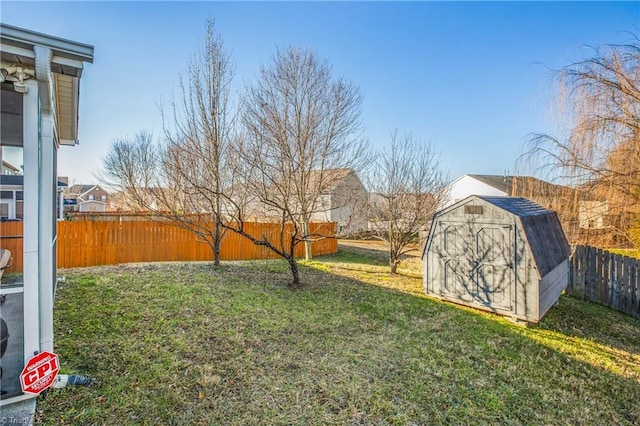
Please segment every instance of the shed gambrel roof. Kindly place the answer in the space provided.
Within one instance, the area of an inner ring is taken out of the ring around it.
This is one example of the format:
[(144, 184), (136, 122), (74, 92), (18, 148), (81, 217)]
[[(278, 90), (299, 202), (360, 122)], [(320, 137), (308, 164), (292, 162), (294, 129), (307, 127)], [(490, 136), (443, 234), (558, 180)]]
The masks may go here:
[(545, 276), (570, 256), (570, 248), (556, 213), (522, 197), (503, 197), (473, 196), (485, 201), (511, 214), (519, 219), (541, 278)]
[(480, 198), (502, 209), (519, 217), (535, 216), (548, 214), (553, 212), (527, 199), (520, 197), (510, 197), (488, 196), (477, 196)]

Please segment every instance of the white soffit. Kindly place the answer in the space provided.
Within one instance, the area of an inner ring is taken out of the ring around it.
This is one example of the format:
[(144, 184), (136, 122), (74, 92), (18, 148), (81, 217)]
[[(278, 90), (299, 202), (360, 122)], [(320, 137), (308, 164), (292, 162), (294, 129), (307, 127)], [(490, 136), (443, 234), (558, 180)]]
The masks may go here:
[(62, 74), (54, 74), (54, 80), (56, 103), (58, 139), (61, 145), (75, 145), (77, 139), (78, 117), (79, 79), (80, 78)]
[(59, 142), (63, 145), (73, 145), (77, 144), (79, 81), (82, 74), (84, 62), (93, 63), (94, 46), (76, 42), (5, 24), (0, 24), (0, 42), (1, 60), (8, 63), (21, 64), (31, 67), (35, 66), (35, 57), (34, 46), (41, 46), (50, 48), (52, 53), (51, 64), (51, 70), (53, 74), (54, 96), (56, 116), (56, 124)]

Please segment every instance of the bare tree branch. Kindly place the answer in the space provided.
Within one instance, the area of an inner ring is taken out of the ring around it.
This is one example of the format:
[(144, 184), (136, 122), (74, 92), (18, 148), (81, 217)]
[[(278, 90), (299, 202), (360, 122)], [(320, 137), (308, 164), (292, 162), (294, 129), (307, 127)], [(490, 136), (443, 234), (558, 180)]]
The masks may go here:
[(440, 161), (434, 146), (417, 140), (410, 134), (400, 135), (396, 131), (391, 134), (391, 144), (389, 148), (381, 152), (369, 178), (370, 196), (370, 219), (374, 236), (388, 244), (391, 272), (395, 273), (402, 257), (411, 249), (411, 243), (417, 240), (418, 234), (422, 229), (427, 229), (432, 218), (445, 196), (447, 178), (441, 167)]
[[(224, 49), (221, 37), (215, 32), (214, 21), (207, 21), (204, 43), (188, 62), (185, 73), (179, 79), (180, 95), (177, 101), (173, 100), (168, 109), (160, 108), (163, 120), (164, 140), (160, 145), (154, 145), (150, 134), (140, 133), (132, 140), (118, 140), (113, 144), (104, 164), (105, 174), (112, 187), (118, 189), (124, 198), (136, 209), (163, 211), (163, 217), (195, 233), (212, 247), (215, 266), (220, 262), (220, 245), (225, 228), (220, 225), (224, 221), (223, 202), (229, 193), (232, 182), (226, 166), (232, 135), (232, 115), (229, 109), (229, 98), (230, 83), (234, 73), (230, 55)], [(201, 214), (209, 214), (210, 221), (202, 221)]]
[[(640, 44), (635, 36), (630, 44), (608, 45), (595, 49), (593, 57), (569, 65), (555, 72), (558, 93), (556, 113), (566, 124), (567, 131), (565, 137), (556, 137), (545, 134), (532, 134), (529, 139), (529, 147), (526, 158), (547, 170), (552, 170), (559, 179), (574, 186), (580, 200), (586, 201), (599, 200), (607, 204), (609, 220), (608, 230), (622, 238), (622, 242), (629, 240), (629, 232), (638, 226), (636, 217), (640, 212)], [(572, 212), (559, 212), (560, 216), (577, 217), (581, 206), (579, 201)], [(635, 244), (640, 244), (640, 239), (636, 239)]]
[[(366, 164), (369, 157), (368, 144), (361, 138), (360, 111), (362, 98), (358, 88), (344, 80), (332, 78), (330, 65), (312, 52), (300, 49), (278, 50), (270, 65), (262, 68), (259, 81), (248, 88), (242, 103), (242, 121), (245, 131), (243, 138), (236, 146), (235, 157), (243, 163), (243, 186), (253, 205), (250, 213), (256, 216), (278, 219), (282, 228), (279, 252), (290, 263), (294, 285), (300, 285), (294, 251), (296, 244), (305, 243), (307, 259), (311, 257), (310, 243), (314, 236), (309, 226), (314, 214), (323, 210), (321, 196), (335, 183), (336, 171), (346, 169), (359, 170)], [(291, 235), (284, 238), (285, 229), (290, 229)]]

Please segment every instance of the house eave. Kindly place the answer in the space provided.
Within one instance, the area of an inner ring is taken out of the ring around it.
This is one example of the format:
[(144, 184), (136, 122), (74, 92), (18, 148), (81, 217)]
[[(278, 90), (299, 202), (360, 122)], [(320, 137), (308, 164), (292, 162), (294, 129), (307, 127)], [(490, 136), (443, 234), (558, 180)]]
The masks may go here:
[[(80, 78), (83, 62), (93, 63), (94, 47), (90, 45), (61, 38), (5, 24), (0, 24), (1, 34), (1, 38), (4, 50), (4, 45), (9, 45), (21, 48), (21, 52), (33, 52), (33, 47), (37, 45), (47, 47), (52, 49), (53, 57), (52, 62), (62, 67), (67, 66), (78, 69), (76, 76)], [(57, 70), (53, 68), (53, 72), (66, 73)]]
[[(82, 74), (84, 62), (93, 63), (94, 47), (89, 45), (1, 23), (0, 28), (1, 62), (9, 64), (17, 64), (32, 69), (36, 68), (37, 57), (36, 48), (45, 48), (50, 49), (49, 70), (51, 74), (48, 85), (53, 87), (49, 89), (54, 93), (53, 108), (55, 118), (57, 142), (61, 145), (78, 145), (78, 118), (79, 80)], [(42, 77), (37, 77), (42, 83)]]

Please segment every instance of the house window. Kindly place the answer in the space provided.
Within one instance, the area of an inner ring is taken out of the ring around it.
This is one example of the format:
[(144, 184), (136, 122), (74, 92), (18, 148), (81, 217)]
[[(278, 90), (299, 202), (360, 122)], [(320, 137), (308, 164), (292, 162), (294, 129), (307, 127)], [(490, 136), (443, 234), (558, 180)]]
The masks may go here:
[(4, 219), (8, 219), (9, 213), (9, 204), (7, 203), (0, 203), (0, 218)]
[(0, 191), (0, 198), (3, 199), (13, 199), (13, 191)]
[(94, 195), (89, 195), (88, 198), (89, 201), (93, 201), (95, 199)]
[(106, 202), (107, 197), (105, 196), (107, 195), (102, 195), (101, 197), (101, 201), (104, 202)]
[(22, 191), (17, 191), (16, 194), (16, 200), (24, 200), (24, 192)]

